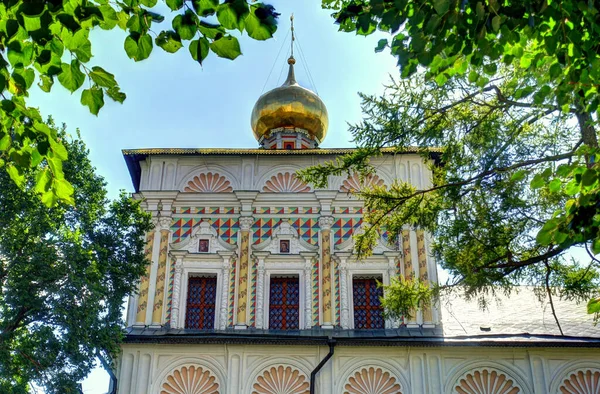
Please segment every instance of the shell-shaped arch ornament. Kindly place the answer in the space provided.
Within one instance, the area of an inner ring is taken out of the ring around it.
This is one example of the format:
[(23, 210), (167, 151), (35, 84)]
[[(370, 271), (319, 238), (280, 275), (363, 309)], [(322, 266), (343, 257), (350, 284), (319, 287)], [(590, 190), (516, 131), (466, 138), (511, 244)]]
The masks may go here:
[(522, 391), (513, 380), (509, 378), (503, 373), (493, 370), (484, 369), (468, 373), (460, 379), (453, 392), (460, 394), (515, 394), (522, 393)]
[(370, 367), (368, 368), (363, 368), (349, 377), (344, 387), (343, 394), (402, 394), (400, 382), (388, 372), (381, 369), (381, 368)]
[(309, 383), (305, 375), (298, 370), (289, 366), (279, 366), (277, 367), (272, 367), (264, 372), (262, 375), (258, 376), (253, 386), (252, 394), (309, 394)]
[(266, 182), (263, 188), (263, 192), (284, 193), (293, 192), (297, 193), (301, 193), (310, 192), (310, 187), (305, 183), (298, 179), (294, 173), (286, 172), (282, 173), (279, 173), (273, 176), (268, 180)]
[(600, 371), (596, 370), (591, 370), (582, 370), (572, 373), (565, 379), (560, 387), (560, 394), (600, 394)]
[(340, 188), (340, 191), (350, 193), (358, 192), (366, 187), (379, 186), (384, 186), (384, 181), (378, 176), (373, 174), (369, 174), (361, 180), (361, 178), (359, 174), (355, 172), (345, 180), (343, 182)]
[(219, 384), (215, 376), (210, 371), (198, 366), (184, 366), (168, 375), (161, 387), (160, 394), (219, 394)]
[(220, 174), (211, 172), (201, 173), (190, 180), (184, 188), (184, 192), (193, 192), (216, 193), (224, 193), (233, 191), (230, 181)]

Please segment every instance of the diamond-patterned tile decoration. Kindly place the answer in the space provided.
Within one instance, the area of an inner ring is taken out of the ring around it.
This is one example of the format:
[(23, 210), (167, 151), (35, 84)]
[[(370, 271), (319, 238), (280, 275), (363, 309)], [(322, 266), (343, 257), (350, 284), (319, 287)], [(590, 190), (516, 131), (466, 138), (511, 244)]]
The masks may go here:
[[(221, 218), (217, 219), (208, 219), (209, 223), (215, 228), (219, 236), (226, 242), (233, 245), (237, 244), (237, 237), (239, 230), (239, 223), (237, 218)], [(177, 243), (182, 241), (186, 238), (190, 236), (193, 230), (204, 218), (175, 218), (171, 226), (172, 238), (172, 243)]]
[(346, 242), (361, 225), (362, 223), (362, 217), (357, 217), (355, 218), (338, 218), (334, 223), (332, 227), (332, 231), (333, 235), (334, 245), (338, 245)]
[(172, 214), (229, 214), (233, 214), (237, 213), (238, 208), (234, 207), (176, 207), (172, 209)]
[(264, 242), (272, 236), (273, 230), (276, 226), (280, 223), (281, 219), (265, 218), (258, 218), (254, 223), (252, 228), (253, 234), (253, 244), (258, 244)]
[(166, 317), (165, 321), (170, 324), (171, 319), (172, 301), (174, 277), (175, 273), (175, 266), (176, 260), (172, 258), (170, 264), (170, 271), (168, 284), (167, 289), (167, 302)]
[(361, 207), (335, 207), (334, 210), (334, 214), (362, 214), (363, 212), (363, 208)]
[(298, 231), (301, 238), (306, 242), (312, 245), (318, 245), (318, 241), (319, 227), (318, 219), (314, 218), (298, 218), (291, 222), (292, 226)]

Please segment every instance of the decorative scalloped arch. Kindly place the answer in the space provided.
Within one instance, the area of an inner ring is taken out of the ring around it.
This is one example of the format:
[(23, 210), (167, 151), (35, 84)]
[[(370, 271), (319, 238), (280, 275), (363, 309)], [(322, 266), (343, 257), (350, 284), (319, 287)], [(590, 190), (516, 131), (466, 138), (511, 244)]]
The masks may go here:
[(200, 367), (205, 370), (210, 371), (212, 375), (214, 375), (219, 386), (219, 392), (226, 392), (226, 387), (227, 383), (226, 376), (226, 372), (224, 366), (218, 361), (212, 357), (206, 356), (202, 358), (185, 356), (181, 356), (179, 357), (173, 358), (160, 366), (153, 383), (151, 393), (162, 394), (162, 385), (175, 370), (179, 370), (183, 367), (195, 366), (196, 368)]
[[(337, 379), (336, 387), (334, 391), (336, 393), (350, 393), (355, 394), (351, 391), (346, 390), (346, 385), (352, 377), (364, 369), (374, 368), (374, 370), (380, 369), (384, 373), (389, 373), (389, 376), (394, 378), (400, 386), (400, 391), (392, 391), (389, 393), (410, 393), (411, 391), (409, 383), (404, 374), (404, 370), (400, 367), (378, 359), (372, 358), (356, 357), (355, 360), (346, 363), (338, 375), (341, 379)], [(373, 393), (379, 393), (377, 390)], [(363, 393), (359, 391), (356, 393)], [(364, 392), (369, 393), (369, 391)], [(388, 393), (384, 391), (383, 393)]]
[(309, 380), (305, 374), (298, 369), (290, 366), (279, 365), (266, 369), (261, 375), (257, 376), (252, 386), (252, 394), (308, 394), (310, 387)]
[(266, 181), (262, 189), (263, 192), (284, 193), (306, 193), (311, 191), (311, 188), (305, 183), (300, 180), (296, 177), (295, 173), (289, 172), (279, 172)]
[(237, 174), (231, 171), (231, 168), (219, 165), (212, 164), (210, 165), (199, 165), (189, 169), (186, 173), (178, 177), (177, 186), (178, 190), (183, 191), (190, 181), (196, 176), (200, 174), (210, 172), (214, 174), (218, 174), (225, 177), (229, 181), (231, 185), (234, 190), (238, 190), (240, 187), (240, 181)]
[(201, 173), (193, 177), (186, 185), (183, 190), (185, 192), (193, 192), (216, 193), (223, 193), (232, 192), (233, 190), (231, 183), (225, 176), (219, 174), (219, 173), (208, 172), (206, 173)]
[(353, 193), (359, 191), (365, 187), (380, 186), (384, 186), (384, 181), (378, 175), (374, 174), (366, 176), (366, 178), (361, 181), (359, 174), (355, 172), (345, 180), (343, 181), (341, 186), (339, 190), (342, 192)]
[(254, 363), (251, 370), (247, 371), (243, 378), (246, 383), (243, 385), (244, 390), (243, 393), (250, 393), (254, 390), (253, 385), (257, 381), (258, 377), (263, 375), (265, 371), (269, 370), (273, 367), (283, 366), (284, 367), (290, 367), (299, 371), (305, 376), (310, 376), (310, 372), (314, 367), (315, 365), (303, 358), (292, 358), (288, 357), (285, 361), (285, 364), (280, 362), (282, 355), (269, 357), (258, 363)]
[(220, 385), (215, 375), (210, 370), (198, 365), (187, 365), (174, 370), (164, 379), (160, 387), (160, 394), (220, 394)]
[(522, 393), (522, 390), (515, 381), (502, 372), (489, 368), (484, 368), (466, 373), (465, 375), (456, 382), (453, 392), (459, 394), (517, 394)]
[(561, 394), (595, 394), (600, 393), (600, 370), (593, 368), (587, 369), (580, 369), (569, 374), (563, 381), (559, 388)]
[(357, 371), (346, 380), (343, 393), (346, 394), (402, 394), (402, 387), (398, 380), (389, 372), (385, 371), (380, 367), (372, 367), (365, 367)]
[[(482, 370), (494, 371), (498, 374), (502, 374), (504, 375), (513, 382), (514, 386), (520, 389), (519, 394), (527, 394), (531, 392), (531, 390), (525, 379), (522, 375), (522, 372), (509, 365), (506, 365), (500, 362), (496, 362), (485, 359), (469, 361), (457, 366), (449, 375), (445, 382), (446, 387), (444, 392), (451, 394), (461, 393), (455, 389), (460, 383), (461, 379), (464, 379), (467, 375), (472, 374), (477, 371), (484, 371)], [(473, 394), (484, 393), (489, 393), (486, 391), (474, 391)], [(506, 392), (511, 394), (512, 394), (511, 390)], [(492, 394), (497, 392), (491, 391)], [(472, 393), (467, 391), (470, 394)]]

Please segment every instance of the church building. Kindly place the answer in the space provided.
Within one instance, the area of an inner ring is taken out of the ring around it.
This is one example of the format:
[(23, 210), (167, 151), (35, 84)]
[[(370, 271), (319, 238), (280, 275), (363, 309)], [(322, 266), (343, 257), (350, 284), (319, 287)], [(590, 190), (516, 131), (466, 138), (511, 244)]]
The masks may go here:
[(384, 293), (378, 283), (388, 284), (393, 277), (417, 277), (430, 285), (438, 280), (437, 266), (430, 252), (431, 236), (419, 228), (405, 227), (394, 245), (383, 231), (372, 256), (358, 262), (353, 255), (353, 234), (363, 230), (363, 204), (352, 192), (369, 185), (391, 185), (397, 178), (424, 189), (432, 184), (428, 161), (435, 161), (439, 152), (432, 148), (428, 159), (410, 150), (400, 153), (383, 149), (383, 155), (372, 159), (377, 173), (362, 181), (357, 175), (330, 177), (327, 188), (316, 189), (296, 178), (296, 171), (337, 157), (352, 150), (319, 148), (328, 131), (327, 107), (316, 94), (298, 84), (294, 74), (295, 58), (289, 57), (289, 74), (284, 84), (260, 96), (251, 115), (251, 125), (259, 147), (246, 149), (136, 149), (123, 151), (137, 197), (143, 201), (143, 208), (152, 214), (155, 227), (146, 236), (147, 273), (141, 278), (138, 293), (129, 299), (126, 336), (115, 372), (117, 388), (119, 394), (421, 394), (489, 394), (600, 393), (600, 334), (587, 318), (573, 312), (574, 306), (565, 304), (564, 309), (573, 319), (564, 322), (565, 335), (556, 335), (550, 319), (527, 325), (540, 313), (521, 301), (506, 300), (505, 310), (485, 318), (458, 298), (451, 311), (444, 300), (424, 306), (413, 318), (400, 321), (385, 319), (379, 300)]

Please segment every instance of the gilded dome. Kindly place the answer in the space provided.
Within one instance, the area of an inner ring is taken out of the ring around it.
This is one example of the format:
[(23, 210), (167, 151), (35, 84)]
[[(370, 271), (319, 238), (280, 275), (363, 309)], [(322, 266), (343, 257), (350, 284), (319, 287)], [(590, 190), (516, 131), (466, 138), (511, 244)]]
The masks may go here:
[(294, 72), (295, 59), (291, 56), (288, 62), (290, 68), (288, 76), (283, 85), (264, 94), (257, 101), (252, 112), (251, 125), (256, 139), (260, 141), (264, 137), (268, 137), (271, 130), (282, 128), (297, 128), (305, 130), (311, 139), (316, 140), (317, 144), (325, 138), (328, 126), (328, 114), (324, 103), (315, 93), (301, 86), (296, 82)]

